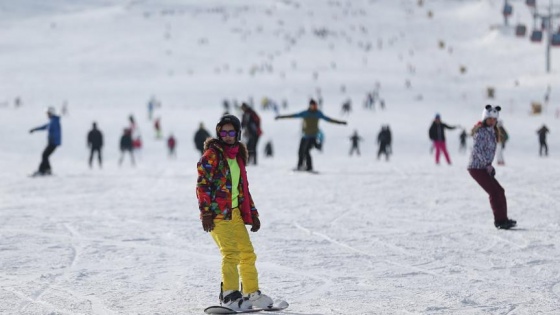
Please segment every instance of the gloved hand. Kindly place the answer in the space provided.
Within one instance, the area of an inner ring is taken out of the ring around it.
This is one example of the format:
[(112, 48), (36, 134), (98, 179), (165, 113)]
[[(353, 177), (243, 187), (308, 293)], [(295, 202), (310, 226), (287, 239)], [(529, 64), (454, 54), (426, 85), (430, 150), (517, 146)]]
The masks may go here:
[(275, 116), (275, 120), (277, 120), (281, 118), (281, 116)]
[(260, 228), (261, 224), (259, 219), (257, 215), (252, 215), (252, 224), (251, 231), (253, 232), (257, 232)]
[(340, 122), (341, 125), (347, 125), (347, 122), (345, 121)]
[(211, 232), (214, 228), (215, 227), (213, 218), (213, 214), (210, 212), (205, 212), (202, 216), (202, 222), (203, 230), (206, 232)]
[(30, 130), (29, 131), (30, 134), (34, 132), (34, 129), (32, 129)]
[(487, 171), (490, 176), (494, 177), (496, 173), (494, 167), (492, 165), (488, 165), (486, 168)]

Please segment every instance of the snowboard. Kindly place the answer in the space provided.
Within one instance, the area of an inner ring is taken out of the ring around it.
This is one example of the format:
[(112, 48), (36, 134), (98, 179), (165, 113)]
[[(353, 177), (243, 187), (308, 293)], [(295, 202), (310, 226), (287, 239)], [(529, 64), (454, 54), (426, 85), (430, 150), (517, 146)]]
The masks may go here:
[(41, 173), (37, 171), (29, 175), (29, 177), (45, 177), (54, 176), (51, 172), (43, 173)]
[(237, 314), (252, 313), (264, 311), (280, 311), (285, 309), (290, 305), (285, 301), (281, 301), (276, 303), (270, 308), (254, 308), (242, 311), (238, 311), (222, 306), (217, 306), (219, 305), (207, 307), (204, 311), (207, 314)]
[(314, 170), (303, 170), (295, 168), (291, 170), (295, 173), (304, 173), (315, 174), (319, 174), (319, 172)]

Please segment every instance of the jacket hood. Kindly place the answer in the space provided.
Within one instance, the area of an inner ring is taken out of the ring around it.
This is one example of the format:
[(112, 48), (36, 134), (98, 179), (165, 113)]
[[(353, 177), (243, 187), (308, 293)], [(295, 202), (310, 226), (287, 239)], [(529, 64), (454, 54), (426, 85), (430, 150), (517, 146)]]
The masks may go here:
[[(204, 143), (204, 151), (208, 150), (209, 149), (213, 149), (223, 154), (223, 147), (225, 144), (218, 139), (214, 138), (208, 138)], [(243, 160), (246, 165), (248, 161), (248, 152), (247, 148), (245, 144), (241, 142), (236, 142), (239, 146), (239, 151), (237, 157), (239, 157)]]

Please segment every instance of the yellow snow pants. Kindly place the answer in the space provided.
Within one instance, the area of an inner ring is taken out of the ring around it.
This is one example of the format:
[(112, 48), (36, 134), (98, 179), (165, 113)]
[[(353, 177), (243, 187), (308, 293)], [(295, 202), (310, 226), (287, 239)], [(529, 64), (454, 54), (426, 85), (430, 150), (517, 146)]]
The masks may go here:
[(243, 294), (251, 293), (258, 290), (258, 275), (255, 264), (257, 258), (246, 228), (238, 208), (232, 209), (232, 216), (231, 220), (214, 220), (215, 228), (210, 232), (221, 253), (222, 257), (222, 270), (223, 291), (232, 290), (239, 290), (239, 276), (241, 276), (241, 281), (243, 285)]

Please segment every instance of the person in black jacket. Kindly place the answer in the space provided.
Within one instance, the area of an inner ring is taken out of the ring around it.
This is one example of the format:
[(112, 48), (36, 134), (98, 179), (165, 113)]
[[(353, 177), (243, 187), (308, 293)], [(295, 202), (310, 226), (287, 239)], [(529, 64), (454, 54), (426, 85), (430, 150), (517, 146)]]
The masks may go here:
[(538, 131), (537, 129), (537, 133), (539, 136), (539, 146), (540, 144), (539, 151), (539, 156), (542, 156), (544, 151), (545, 156), (548, 156), (548, 148), (546, 140), (547, 133), (549, 133), (549, 129), (545, 126), (547, 125), (543, 125)]
[(244, 135), (247, 139), (248, 159), (248, 164), (257, 164), (257, 145), (260, 137), (262, 133), (259, 115), (250, 106), (245, 103), (242, 103), (241, 108), (243, 112), (241, 123), (242, 127), (244, 131)]
[(207, 138), (212, 137), (209, 133), (204, 127), (203, 123), (201, 122), (199, 126), (199, 128), (196, 132), (194, 138), (195, 145), (198, 151), (199, 150), (201, 154), (201, 156), (204, 152), (204, 142), (205, 142)]
[(438, 114), (436, 114), (435, 118), (429, 130), (429, 137), (433, 142), (433, 146), (436, 150), (435, 159), (436, 164), (439, 164), (440, 154), (443, 153), (445, 157), (448, 164), (452, 164), (450, 158), (446, 148), (445, 136), (444, 129), (454, 129), (458, 126), (450, 126), (446, 124), (441, 121), (441, 116)]
[(378, 142), (379, 147), (377, 155), (377, 159), (379, 160), (382, 154), (384, 154), (387, 161), (389, 160), (390, 151), (391, 139), (391, 135), (390, 131), (389, 126), (382, 126), (381, 130), (378, 134), (377, 142)]
[(100, 169), (102, 166), (102, 156), (101, 151), (103, 144), (103, 136), (101, 132), (97, 127), (96, 121), (92, 125), (92, 130), (88, 133), (87, 140), (88, 147), (90, 148), (90, 152), (89, 165), (91, 169), (95, 152), (97, 153), (99, 165)]
[(351, 156), (352, 156), (354, 151), (356, 151), (358, 156), (360, 156), (359, 142), (362, 141), (362, 137), (359, 136), (357, 130), (355, 130), (353, 135), (350, 138), (351, 144), (351, 148), (349, 154)]
[(120, 144), (121, 156), (119, 160), (119, 166), (121, 165), (124, 158), (125, 153), (128, 151), (131, 157), (131, 162), (133, 166), (135, 165), (134, 154), (133, 146), (132, 133), (131, 129), (127, 128), (125, 128), (122, 135), (120, 140)]

